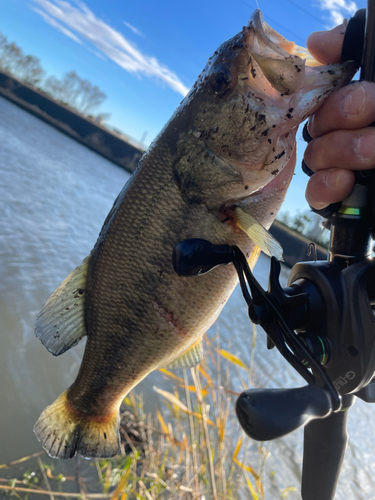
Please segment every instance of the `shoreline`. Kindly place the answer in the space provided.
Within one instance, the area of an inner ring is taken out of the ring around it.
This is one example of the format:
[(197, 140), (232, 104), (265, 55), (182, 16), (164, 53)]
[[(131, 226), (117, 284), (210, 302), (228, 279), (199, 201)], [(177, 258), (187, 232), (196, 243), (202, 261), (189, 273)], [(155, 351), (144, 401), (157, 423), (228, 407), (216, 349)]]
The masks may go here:
[(55, 100), (46, 94), (22, 82), (7, 74), (0, 72), (0, 96), (6, 99), (49, 124), (115, 164), (131, 173), (134, 171), (144, 151), (142, 148), (130, 143), (124, 135), (115, 133), (87, 118), (72, 109)]

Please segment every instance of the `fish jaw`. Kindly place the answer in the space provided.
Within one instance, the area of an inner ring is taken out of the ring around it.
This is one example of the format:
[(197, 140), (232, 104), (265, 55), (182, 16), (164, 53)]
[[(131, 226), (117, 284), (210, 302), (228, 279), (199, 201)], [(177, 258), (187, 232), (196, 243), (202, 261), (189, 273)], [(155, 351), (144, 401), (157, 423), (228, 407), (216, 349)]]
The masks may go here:
[(264, 187), (253, 193), (250, 196), (239, 202), (237, 206), (250, 215), (259, 222), (268, 230), (273, 222), (285, 199), (286, 193), (293, 178), (296, 159), (296, 145), (291, 154), (290, 159), (280, 173), (276, 176), (268, 183)]
[(332, 91), (346, 84), (355, 72), (351, 63), (321, 66), (309, 55), (308, 51), (285, 39), (264, 22), (261, 13), (257, 9), (252, 16), (248, 25), (238, 34), (219, 47), (209, 61), (177, 113), (190, 114), (189, 132), (192, 142), (203, 145), (223, 170), (231, 171), (238, 181), (231, 185), (232, 192), (225, 194), (232, 199), (243, 198), (267, 184), (288, 162), (294, 147), (298, 125), (319, 107)]

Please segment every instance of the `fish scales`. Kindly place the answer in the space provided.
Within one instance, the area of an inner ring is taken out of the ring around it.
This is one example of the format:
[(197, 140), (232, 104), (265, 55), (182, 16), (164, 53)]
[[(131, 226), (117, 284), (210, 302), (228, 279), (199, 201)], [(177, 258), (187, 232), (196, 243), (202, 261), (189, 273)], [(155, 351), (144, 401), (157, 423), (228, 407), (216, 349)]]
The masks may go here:
[[(105, 226), (90, 259), (86, 301), (86, 323), (88, 331), (87, 343), (81, 371), (69, 392), (71, 402), (79, 401), (82, 409), (90, 414), (101, 413), (104, 405), (111, 413), (111, 405), (117, 403), (118, 394), (130, 389), (152, 369), (157, 368), (160, 362), (187, 347), (206, 330), (229, 295), (228, 288), (221, 282), (228, 281), (233, 286), (236, 282), (234, 269), (220, 269), (197, 280), (178, 277), (173, 269), (171, 257), (174, 246), (181, 240), (196, 236), (219, 243), (223, 241), (239, 243), (231, 234), (232, 230), (213, 216), (211, 224), (207, 225), (208, 212), (204, 205), (190, 206), (184, 201), (173, 177), (173, 160), (166, 149), (157, 147), (146, 159), (139, 172), (125, 190), (126, 196), (120, 197), (117, 217), (112, 219), (109, 227)], [(97, 371), (98, 363), (108, 358), (105, 377)], [(244, 247), (250, 252), (254, 244), (238, 231), (242, 238)], [(82, 384), (90, 384), (91, 388), (87, 387), (87, 402), (82, 400), (81, 391)], [(121, 260), (123, 266), (114, 268), (112, 262)], [(140, 192), (144, 196), (140, 207), (139, 200)], [(153, 188), (144, 194), (151, 182)], [(105, 338), (100, 334), (103, 330), (107, 332)], [(169, 212), (173, 205), (173, 217)], [(124, 254), (130, 257), (123, 261)], [(146, 167), (152, 164), (152, 171)]]
[(172, 257), (174, 247), (184, 239), (201, 238), (216, 244), (238, 245), (253, 264), (261, 248), (265, 253), (279, 252), (279, 248), (267, 231), (281, 205), (293, 174), (295, 155), (295, 136), (298, 124), (319, 106), (330, 92), (348, 81), (354, 70), (347, 65), (317, 66), (305, 49), (296, 46), (279, 35), (263, 21), (260, 12), (256, 10), (247, 26), (237, 35), (219, 47), (174, 115), (146, 153), (108, 215), (93, 250), (78, 268), (71, 273), (49, 298), (39, 314), (36, 323), (36, 334), (54, 355), (60, 355), (88, 335), (81, 366), (75, 382), (54, 403), (43, 411), (34, 428), (36, 435), (50, 455), (57, 458), (71, 458), (77, 453), (86, 457), (109, 457), (119, 452), (119, 407), (125, 395), (153, 370), (165, 366), (184, 367), (197, 365), (202, 359), (201, 338), (217, 317), (238, 282), (234, 265), (221, 266), (199, 277), (181, 277), (173, 270)]

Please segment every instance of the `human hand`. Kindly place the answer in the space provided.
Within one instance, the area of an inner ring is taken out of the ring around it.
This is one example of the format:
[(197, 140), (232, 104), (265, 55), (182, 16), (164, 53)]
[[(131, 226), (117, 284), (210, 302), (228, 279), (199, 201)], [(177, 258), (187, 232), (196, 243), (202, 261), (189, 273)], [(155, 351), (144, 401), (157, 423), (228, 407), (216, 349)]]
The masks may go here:
[[(354, 171), (375, 168), (375, 127), (368, 126), (375, 121), (375, 83), (365, 82), (358, 82), (345, 87), (330, 95), (326, 102), (311, 116), (308, 125), (308, 130), (313, 139), (307, 146), (304, 158), (307, 165), (315, 173), (308, 181), (306, 192), (306, 199), (313, 208), (319, 210), (333, 203), (343, 200), (353, 189), (355, 180)], [(322, 32), (316, 32), (310, 35), (307, 41), (307, 46), (312, 55), (323, 64), (339, 62), (344, 35), (345, 27), (341, 25), (330, 31)]]

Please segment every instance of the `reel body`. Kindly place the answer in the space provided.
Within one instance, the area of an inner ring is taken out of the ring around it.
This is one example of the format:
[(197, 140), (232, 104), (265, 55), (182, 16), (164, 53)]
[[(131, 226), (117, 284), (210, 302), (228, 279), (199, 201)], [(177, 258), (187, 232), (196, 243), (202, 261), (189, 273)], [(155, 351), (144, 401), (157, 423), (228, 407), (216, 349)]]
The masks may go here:
[[(289, 279), (289, 283), (307, 292), (310, 297), (306, 313), (306, 322), (301, 328), (297, 328), (297, 332), (308, 345), (314, 356), (319, 359), (337, 391), (341, 395), (355, 393), (367, 385), (372, 380), (375, 370), (375, 316), (372, 308), (373, 298), (373, 289), (375, 281), (375, 262), (368, 260), (364, 260), (343, 269), (340, 265), (333, 262), (298, 263), (293, 268)], [(321, 300), (322, 308), (313, 306)], [(314, 293), (318, 295), (319, 300), (313, 298)], [(311, 329), (311, 320), (315, 323)], [(318, 320), (319, 325), (315, 326)]]

